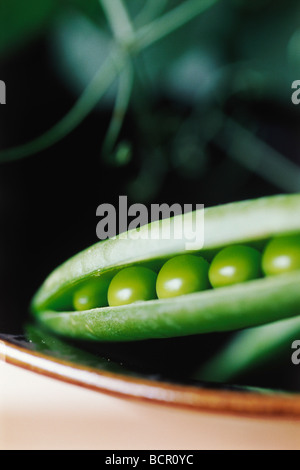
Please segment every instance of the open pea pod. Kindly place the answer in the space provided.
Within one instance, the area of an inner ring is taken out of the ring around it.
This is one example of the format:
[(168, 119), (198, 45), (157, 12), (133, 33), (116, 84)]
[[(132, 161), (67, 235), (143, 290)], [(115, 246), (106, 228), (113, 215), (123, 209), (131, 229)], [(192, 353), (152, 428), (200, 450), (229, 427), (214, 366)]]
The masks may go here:
[[(107, 306), (80, 311), (74, 309), (72, 302), (75, 293), (83, 286), (96, 280), (105, 287), (122, 268), (130, 266), (143, 266), (158, 271), (165, 262), (177, 255), (184, 254), (195, 230), (194, 222), (199, 214), (195, 212), (151, 223), (140, 228), (98, 243), (78, 254), (59, 267), (49, 276), (36, 294), (32, 302), (32, 312), (36, 318), (52, 331), (68, 337), (104, 341), (128, 341), (189, 335), (211, 332), (235, 330), (264, 324), (300, 314), (300, 269), (278, 275), (266, 276), (224, 287), (212, 288), (175, 297), (134, 302), (129, 305)], [(246, 245), (262, 251), (268, 241), (280, 235), (300, 234), (300, 194), (267, 197), (204, 209), (204, 244), (196, 253), (210, 262), (219, 251), (228, 246)], [(159, 238), (159, 234), (169, 224), (173, 236), (169, 239)], [(179, 238), (179, 228), (183, 234)]]

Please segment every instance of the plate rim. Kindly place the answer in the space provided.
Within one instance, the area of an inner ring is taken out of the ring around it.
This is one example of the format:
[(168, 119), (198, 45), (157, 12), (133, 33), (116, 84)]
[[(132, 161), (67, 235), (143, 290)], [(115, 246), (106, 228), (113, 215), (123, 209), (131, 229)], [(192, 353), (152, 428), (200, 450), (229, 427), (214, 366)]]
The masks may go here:
[(0, 339), (0, 360), (5, 362), (54, 379), (102, 393), (121, 398), (131, 399), (179, 408), (190, 409), (194, 411), (253, 417), (286, 418), (300, 420), (300, 394), (294, 394), (287, 392), (274, 392), (274, 394), (261, 394), (255, 391), (218, 390), (211, 388), (201, 388), (191, 385), (174, 384), (169, 382), (161, 382), (151, 379), (128, 376), (112, 372), (104, 371), (88, 366), (57, 358), (13, 344), (6, 340)]

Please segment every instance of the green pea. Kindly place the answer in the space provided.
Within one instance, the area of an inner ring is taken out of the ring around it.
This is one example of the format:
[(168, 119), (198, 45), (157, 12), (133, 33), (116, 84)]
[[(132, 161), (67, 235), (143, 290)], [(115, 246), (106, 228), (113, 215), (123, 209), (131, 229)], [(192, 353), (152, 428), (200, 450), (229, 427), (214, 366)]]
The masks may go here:
[(239, 245), (234, 246), (226, 247), (215, 256), (211, 264), (209, 271), (209, 279), (212, 286), (216, 288), (244, 282), (261, 277), (261, 254), (255, 249), (247, 246)]
[(291, 272), (300, 269), (300, 234), (295, 235), (287, 235), (272, 239), (267, 245), (263, 254), (262, 263), (262, 267), (265, 274), (269, 276)]
[(109, 283), (107, 280), (105, 281), (101, 278), (90, 280), (77, 290), (74, 294), (73, 299), (73, 303), (74, 309), (80, 311), (87, 310), (99, 307), (107, 306), (107, 294)]
[(178, 296), (204, 290), (209, 287), (208, 276), (208, 272), (209, 264), (204, 258), (189, 254), (185, 255), (179, 255), (169, 260), (164, 264), (159, 273), (157, 278), (156, 289), (159, 300), (160, 299)]
[(117, 306), (130, 304), (137, 301), (144, 301), (154, 299), (156, 298), (156, 288), (155, 290), (157, 274), (153, 271), (144, 267), (129, 267), (121, 270), (115, 275), (110, 284), (108, 291), (108, 300), (109, 306)]

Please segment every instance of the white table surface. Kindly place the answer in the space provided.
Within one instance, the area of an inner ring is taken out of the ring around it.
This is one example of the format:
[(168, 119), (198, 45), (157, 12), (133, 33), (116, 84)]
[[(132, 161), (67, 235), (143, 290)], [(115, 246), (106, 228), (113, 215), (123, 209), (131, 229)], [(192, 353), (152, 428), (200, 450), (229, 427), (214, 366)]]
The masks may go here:
[(114, 397), (49, 378), (0, 361), (0, 449), (12, 450), (19, 449), (65, 449), (144, 450), (242, 449), (300, 449), (300, 421), (268, 419), (243, 418), (205, 413), (127, 399)]

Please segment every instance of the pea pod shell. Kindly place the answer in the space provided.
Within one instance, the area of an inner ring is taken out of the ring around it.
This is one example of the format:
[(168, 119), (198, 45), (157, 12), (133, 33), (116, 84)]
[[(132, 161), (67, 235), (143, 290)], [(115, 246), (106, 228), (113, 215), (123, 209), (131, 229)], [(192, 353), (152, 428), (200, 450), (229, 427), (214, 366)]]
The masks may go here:
[(298, 315), (300, 311), (300, 296), (299, 292), (300, 278), (300, 272), (292, 274), (252, 281), (247, 283), (219, 289), (181, 296), (177, 298), (140, 302), (128, 306), (114, 307), (107, 307), (80, 312), (62, 312), (46, 311), (42, 313), (41, 319), (51, 330), (64, 335), (76, 338), (106, 341), (127, 341), (180, 336), (203, 333), (232, 330), (254, 326)]
[[(121, 307), (107, 307), (80, 312), (64, 312), (59, 309), (53, 310), (53, 303), (58, 303), (62, 293), (89, 276), (100, 276), (126, 265), (147, 262), (157, 258), (165, 258), (185, 252), (186, 242), (192, 235), (195, 212), (185, 216), (185, 236), (178, 240), (175, 235), (171, 240), (159, 240), (154, 236), (169, 220), (155, 222), (135, 232), (136, 237), (128, 237), (120, 236), (100, 242), (72, 258), (54, 271), (48, 278), (37, 293), (32, 302), (32, 310), (38, 319), (52, 330), (71, 337), (115, 341), (121, 341), (176, 336), (208, 332), (229, 330), (258, 325), (297, 315), (300, 311), (299, 272), (272, 278), (261, 279), (234, 286), (212, 290), (175, 298), (143, 302)], [(248, 243), (267, 239), (279, 233), (300, 232), (300, 194), (283, 195), (229, 204), (206, 209), (204, 213), (204, 240), (203, 253), (236, 243)], [(177, 223), (182, 220), (177, 216), (171, 220), (176, 235)], [(142, 239), (147, 230), (148, 239)]]

